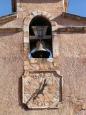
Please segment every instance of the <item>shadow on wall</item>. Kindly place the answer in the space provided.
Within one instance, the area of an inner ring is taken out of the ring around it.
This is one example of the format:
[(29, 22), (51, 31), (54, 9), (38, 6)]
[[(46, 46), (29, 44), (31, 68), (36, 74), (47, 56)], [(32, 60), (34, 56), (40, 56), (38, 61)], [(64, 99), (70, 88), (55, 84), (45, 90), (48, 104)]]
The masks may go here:
[(61, 0), (21, 0), (22, 3), (53, 3), (63, 1)]
[(22, 109), (28, 110), (27, 106), (26, 105), (22, 103), (22, 77), (20, 77), (18, 83), (18, 95), (19, 107), (20, 105)]

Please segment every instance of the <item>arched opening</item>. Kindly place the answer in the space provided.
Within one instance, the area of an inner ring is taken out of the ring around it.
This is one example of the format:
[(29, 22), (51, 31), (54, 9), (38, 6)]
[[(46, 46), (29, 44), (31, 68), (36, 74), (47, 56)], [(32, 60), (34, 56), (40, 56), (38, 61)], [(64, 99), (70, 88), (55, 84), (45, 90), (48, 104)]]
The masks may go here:
[(29, 31), (30, 45), (30, 52), (29, 57), (32, 58), (52, 58), (52, 53), (53, 55), (52, 50), (52, 27), (50, 22), (49, 21), (49, 20), (42, 16), (37, 16), (33, 18), (30, 23), (29, 27)]

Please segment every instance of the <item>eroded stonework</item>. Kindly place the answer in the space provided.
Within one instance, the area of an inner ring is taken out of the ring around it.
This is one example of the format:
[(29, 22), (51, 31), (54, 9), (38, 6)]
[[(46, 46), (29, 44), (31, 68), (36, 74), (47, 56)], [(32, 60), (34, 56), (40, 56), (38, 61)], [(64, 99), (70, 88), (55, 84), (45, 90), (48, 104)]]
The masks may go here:
[(58, 107), (58, 103), (61, 102), (62, 98), (62, 85), (61, 87), (62, 83), (61, 83), (62, 81), (61, 76), (60, 76), (54, 71), (40, 71), (30, 72), (26, 71), (25, 75), (23, 77), (23, 103), (27, 105), (27, 107), (31, 109), (38, 108), (56, 108)]

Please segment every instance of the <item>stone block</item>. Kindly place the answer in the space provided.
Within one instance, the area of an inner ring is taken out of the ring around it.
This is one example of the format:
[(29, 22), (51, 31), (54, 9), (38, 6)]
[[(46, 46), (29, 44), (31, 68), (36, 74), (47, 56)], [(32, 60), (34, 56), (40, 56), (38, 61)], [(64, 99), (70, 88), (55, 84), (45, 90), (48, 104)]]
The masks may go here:
[(29, 43), (29, 38), (28, 37), (24, 37), (24, 43)]

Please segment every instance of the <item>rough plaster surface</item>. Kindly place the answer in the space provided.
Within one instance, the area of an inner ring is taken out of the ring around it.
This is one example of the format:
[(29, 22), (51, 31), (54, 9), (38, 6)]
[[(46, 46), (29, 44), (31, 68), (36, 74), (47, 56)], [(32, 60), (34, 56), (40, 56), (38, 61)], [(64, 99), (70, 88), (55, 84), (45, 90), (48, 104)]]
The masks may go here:
[[(75, 33), (69, 34), (63, 34), (58, 35), (59, 39), (59, 46), (60, 48), (59, 57), (55, 59), (55, 63), (50, 63), (52, 64), (46, 63), (46, 65), (42, 67), (42, 65), (38, 66), (34, 64), (34, 66), (30, 63), (31, 70), (33, 70), (38, 67), (39, 67), (39, 69), (44, 67), (47, 68), (47, 65), (51, 70), (52, 66), (60, 69), (60, 75), (61, 73), (63, 80), (62, 99), (62, 103), (59, 104), (58, 109), (54, 110), (30, 110), (26, 111), (21, 103), (21, 94), (22, 96), (21, 87), (21, 77), (24, 71), (23, 72), (24, 66), (22, 50), (23, 51), (23, 41), (24, 35), (23, 37), (23, 32), (18, 32), (20, 33), (0, 33), (0, 115), (29, 115), (27, 114), (36, 115), (53, 115), (51, 114), (58, 115), (85, 115), (86, 113), (86, 62), (86, 34), (73, 34)], [(62, 12), (62, 5), (60, 1), (60, 0), (54, 2), (51, 0), (47, 3), (41, 2), (44, 3), (40, 5), (40, 1), (36, 1), (35, 5), (33, 1), (34, 0), (30, 0), (28, 4), (26, 0), (22, 0), (23, 3), (19, 4), (18, 5), (18, 12), (17, 16), (18, 20), (9, 22), (1, 26), (0, 27), (7, 28), (23, 27), (23, 20), (27, 15), (31, 14), (32, 11), (36, 9), (39, 10), (48, 11), (48, 12), (56, 17), (55, 20), (57, 21), (58, 27), (65, 26), (85, 26), (86, 22), (80, 21), (80, 22), (63, 18), (60, 16)]]
[[(15, 115), (26, 115), (30, 114), (35, 115), (44, 114), (42, 115), (52, 114), (59, 115), (59, 114), (64, 115), (74, 115), (74, 112), (78, 112), (82, 109), (86, 109), (86, 104), (85, 106), (86, 100), (86, 91), (85, 93), (86, 85), (85, 87), (86, 79), (85, 80), (86, 72), (86, 59), (85, 52), (84, 48), (86, 47), (85, 43), (86, 37), (85, 39), (85, 34), (68, 34), (68, 36), (66, 35), (60, 35), (60, 63), (59, 67), (61, 72), (61, 74), (63, 77), (63, 91), (62, 96), (63, 94), (63, 100), (62, 104), (59, 105), (59, 109), (55, 110), (41, 110), (28, 111), (24, 110), (24, 109), (21, 104), (21, 81), (20, 79), (23, 73), (23, 65), (22, 54), (23, 38), (22, 33), (14, 33), (10, 35), (6, 33), (5, 36), (0, 35), (0, 66), (0, 91), (0, 114), (3, 115), (10, 115), (8, 114)], [(79, 48), (80, 50), (80, 52), (78, 56), (73, 53), (75, 52), (73, 51), (77, 51), (77, 55)], [(68, 50), (66, 52), (66, 49), (70, 49)], [(70, 56), (70, 52), (71, 50), (71, 54)], [(81, 113), (80, 111), (79, 115)], [(75, 50), (73, 49), (76, 48)]]

